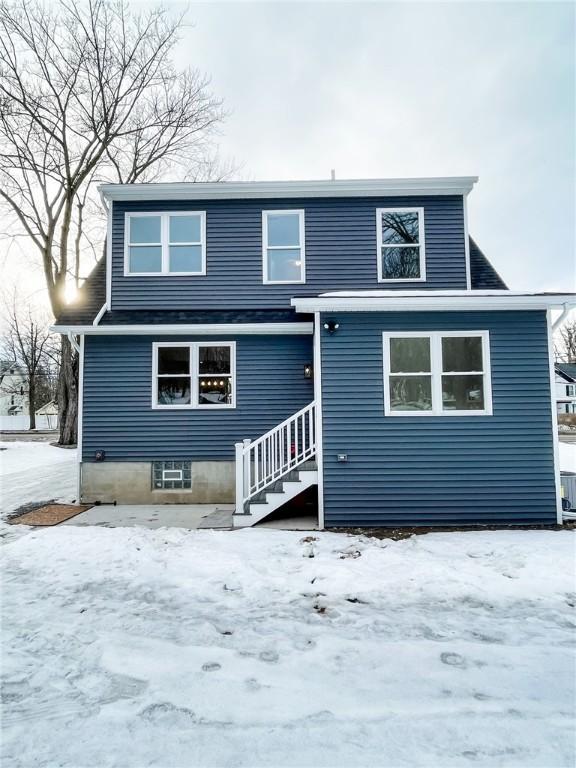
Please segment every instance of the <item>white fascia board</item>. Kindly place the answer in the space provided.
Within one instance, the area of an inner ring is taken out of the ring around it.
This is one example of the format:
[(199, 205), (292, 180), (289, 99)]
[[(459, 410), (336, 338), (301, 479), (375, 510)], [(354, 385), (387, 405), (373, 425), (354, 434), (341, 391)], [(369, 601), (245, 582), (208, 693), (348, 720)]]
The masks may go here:
[(321, 197), (407, 196), (420, 195), (467, 195), (472, 189), (478, 179), (477, 175), (464, 177), (445, 177), (386, 179), (282, 181), (238, 182), (190, 182), (168, 183), (116, 184), (102, 184), (98, 188), (102, 199), (108, 201), (134, 201), (234, 199)]
[(200, 324), (156, 325), (105, 325), (51, 326), (50, 330), (54, 333), (84, 335), (225, 335), (312, 335), (314, 326), (312, 322), (303, 322), (280, 323)]
[(491, 295), (492, 292), (461, 292), (458, 296), (449, 293), (421, 292), (399, 292), (395, 295), (361, 296), (321, 296), (314, 298), (296, 298), (291, 301), (292, 306), (299, 312), (309, 313), (318, 311), (325, 312), (348, 311), (352, 312), (367, 311), (429, 311), (516, 310), (545, 309), (576, 305), (576, 295), (516, 294), (512, 293)]

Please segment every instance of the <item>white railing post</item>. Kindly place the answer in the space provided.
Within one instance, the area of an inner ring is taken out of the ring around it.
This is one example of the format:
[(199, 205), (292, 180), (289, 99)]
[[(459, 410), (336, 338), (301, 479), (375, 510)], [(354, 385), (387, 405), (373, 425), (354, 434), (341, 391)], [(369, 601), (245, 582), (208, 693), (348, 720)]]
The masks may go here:
[(251, 443), (251, 439), (243, 439), (243, 481), (244, 493), (243, 502), (250, 495), (251, 481), (251, 477), (252, 459), (251, 452), (249, 449)]
[(244, 511), (244, 499), (245, 495), (244, 482), (244, 445), (241, 441), (235, 444), (235, 498), (236, 514), (242, 514)]

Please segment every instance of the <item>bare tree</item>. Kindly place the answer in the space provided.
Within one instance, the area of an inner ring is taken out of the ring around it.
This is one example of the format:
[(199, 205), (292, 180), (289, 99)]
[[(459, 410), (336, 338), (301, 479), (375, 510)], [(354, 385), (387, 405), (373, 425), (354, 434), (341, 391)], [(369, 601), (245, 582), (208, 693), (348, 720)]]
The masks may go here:
[[(207, 77), (192, 69), (178, 70), (173, 63), (173, 54), (184, 19), (159, 8), (140, 13), (132, 12), (123, 0), (56, 0), (47, 6), (39, 0), (0, 0), (0, 201), (4, 216), (10, 215), (13, 234), (24, 233), (41, 260), (52, 311), (56, 317), (64, 307), (66, 283), (79, 280), (83, 252), (91, 248), (86, 230), (86, 211), (95, 201), (93, 182), (102, 180), (129, 183), (154, 180), (176, 168), (181, 181), (218, 177), (217, 160), (213, 149), (214, 133), (223, 117), (222, 104), (210, 94)], [(60, 443), (69, 445), (75, 441), (77, 416), (77, 357), (68, 339), (62, 338), (62, 360), (59, 391)]]
[(36, 429), (35, 416), (36, 410), (49, 399), (49, 395), (53, 390), (50, 379), (58, 374), (53, 370), (56, 363), (58, 345), (54, 335), (50, 333), (48, 319), (35, 314), (30, 305), (24, 306), (15, 293), (3, 319), (5, 326), (5, 332), (1, 342), (3, 356), (14, 365), (14, 369), (21, 375), (14, 384), (20, 395), (26, 395), (28, 403), (30, 429)]
[(556, 346), (556, 357), (558, 360), (570, 363), (576, 363), (576, 319), (572, 319), (564, 323), (557, 332), (558, 342)]

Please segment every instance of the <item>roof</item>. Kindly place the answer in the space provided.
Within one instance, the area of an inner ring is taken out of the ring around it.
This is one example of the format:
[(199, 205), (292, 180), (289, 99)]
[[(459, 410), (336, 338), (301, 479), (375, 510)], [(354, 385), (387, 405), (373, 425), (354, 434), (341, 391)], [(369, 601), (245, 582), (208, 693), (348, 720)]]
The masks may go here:
[(470, 268), (471, 280), (471, 287), (476, 290), (483, 289), (507, 289), (507, 286), (498, 273), (480, 249), (472, 237), (469, 237)]
[(268, 309), (260, 310), (184, 310), (123, 310), (106, 312), (100, 320), (99, 326), (114, 325), (159, 325), (163, 324), (176, 325), (251, 323), (279, 323), (302, 322), (311, 321), (310, 316), (297, 314), (289, 308), (284, 310), (272, 310)]
[(73, 325), (91, 325), (106, 301), (106, 261), (103, 256), (97, 263), (80, 288), (74, 301), (65, 307), (56, 320), (56, 324), (64, 326)]
[(555, 370), (565, 378), (571, 382), (576, 382), (576, 363), (555, 362)]
[(428, 194), (439, 195), (468, 195), (479, 177), (473, 176), (464, 177), (443, 177), (378, 179), (317, 180), (281, 181), (146, 183), (138, 184), (102, 184), (98, 188), (103, 200), (147, 200), (240, 199), (312, 197), (391, 196), (404, 196)]

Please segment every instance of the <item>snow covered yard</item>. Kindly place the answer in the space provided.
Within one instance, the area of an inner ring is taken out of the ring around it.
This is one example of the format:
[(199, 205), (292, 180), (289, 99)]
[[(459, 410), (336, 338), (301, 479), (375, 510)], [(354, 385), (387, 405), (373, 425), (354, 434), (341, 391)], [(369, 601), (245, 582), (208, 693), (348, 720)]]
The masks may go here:
[(453, 766), (573, 766), (574, 760), (575, 659), (572, 646), (575, 632), (574, 533), (570, 531), (514, 531), (428, 534), (397, 542), (319, 532), (307, 543), (301, 533), (260, 530), (228, 532), (63, 527), (33, 532), (3, 547), (3, 767), (130, 768), (201, 768), (211, 766), (432, 766), (442, 768)]

